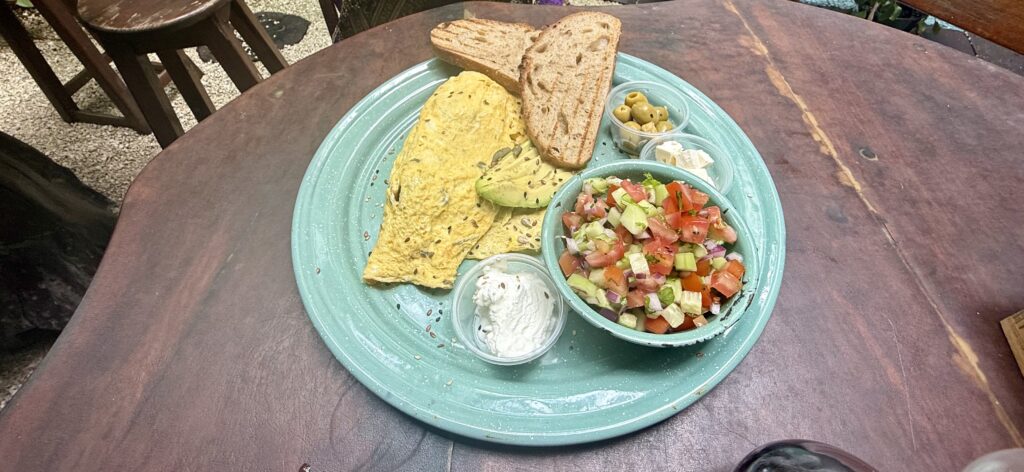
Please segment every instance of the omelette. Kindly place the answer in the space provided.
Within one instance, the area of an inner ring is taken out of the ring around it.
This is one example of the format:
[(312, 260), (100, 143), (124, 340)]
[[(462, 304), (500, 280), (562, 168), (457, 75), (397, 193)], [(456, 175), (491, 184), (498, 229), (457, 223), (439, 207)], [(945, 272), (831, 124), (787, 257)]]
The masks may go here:
[(511, 252), (539, 253), (541, 245), (540, 241), (541, 225), (544, 217), (545, 209), (527, 209), (500, 207), (490, 228), (477, 243), (466, 257), (470, 259), (484, 259), (492, 255)]
[(512, 146), (526, 134), (520, 113), (520, 102), (500, 85), (480, 73), (467, 71), (445, 81), (427, 100), (395, 161), (390, 177), (380, 233), (363, 273), (363, 280), (369, 283), (395, 283), (408, 282), (429, 288), (452, 288), (459, 265), (492, 226), (500, 208), (478, 197), (475, 184), (490, 163), (495, 149)]

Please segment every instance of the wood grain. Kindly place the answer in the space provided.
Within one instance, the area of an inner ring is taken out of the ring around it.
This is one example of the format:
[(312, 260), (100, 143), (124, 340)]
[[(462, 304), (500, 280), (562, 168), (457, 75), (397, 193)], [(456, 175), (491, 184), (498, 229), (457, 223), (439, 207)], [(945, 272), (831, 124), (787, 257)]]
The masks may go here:
[(348, 108), (385, 79), (430, 56), (428, 31), (439, 22), (467, 16), (524, 21), (540, 27), (573, 9), (480, 3), (454, 5), (415, 15), (352, 37), (276, 74), (192, 129), (153, 161), (131, 187), (109, 250), (78, 312), (39, 370), (0, 417), (0, 462), (16, 470), (227, 469), (234, 470), (351, 470), (590, 470), (727, 470), (758, 444), (798, 436), (833, 443), (885, 471), (957, 470), (987, 451), (1023, 445), (1024, 385), (998, 327), (998, 317), (1024, 302), (1018, 286), (1024, 259), (1020, 197), (1021, 101), (1024, 79), (964, 55), (860, 20), (783, 1), (692, 0), (605, 9), (623, 20), (622, 50), (663, 66), (699, 87), (733, 116), (759, 149), (778, 184), (789, 234), (786, 274), (774, 315), (751, 353), (721, 385), (682, 413), (656, 426), (618, 439), (573, 448), (529, 449), (486, 445), (440, 434), (385, 405), (361, 386), (331, 357), (304, 314), (291, 271), (289, 240), (292, 204), (306, 166), (323, 137)]
[(954, 24), (976, 34), (1020, 53), (1024, 53), (1024, 4), (1018, 0), (901, 0), (906, 4)]

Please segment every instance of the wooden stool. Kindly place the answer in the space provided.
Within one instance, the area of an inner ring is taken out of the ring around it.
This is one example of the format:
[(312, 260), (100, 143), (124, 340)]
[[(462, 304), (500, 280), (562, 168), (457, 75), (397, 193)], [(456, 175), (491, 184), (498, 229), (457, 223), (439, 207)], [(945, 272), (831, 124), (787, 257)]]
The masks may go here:
[[(84, 69), (65, 83), (58, 78), (6, 1), (0, 3), (0, 33), (38, 85), (64, 122), (84, 122), (97, 124), (130, 127), (141, 133), (150, 133), (149, 129), (140, 111), (125, 85), (115, 71), (109, 65), (111, 59), (97, 48), (74, 16), (75, 9), (74, 0), (34, 0), (34, 6), (78, 60), (84, 65)], [(92, 112), (80, 109), (72, 96), (91, 79), (94, 79), (118, 110), (121, 116)], [(164, 85), (168, 82), (168, 78), (165, 74), (162, 78)]]
[(183, 129), (146, 56), (150, 53), (156, 53), (197, 120), (202, 120), (214, 112), (214, 106), (198, 79), (198, 73), (181, 49), (206, 45), (240, 91), (244, 91), (261, 81), (260, 74), (234, 34), (236, 30), (272, 75), (288, 65), (265, 30), (242, 0), (80, 0), (78, 6), (79, 16), (104, 46), (119, 70), (161, 146), (166, 147), (183, 133)]

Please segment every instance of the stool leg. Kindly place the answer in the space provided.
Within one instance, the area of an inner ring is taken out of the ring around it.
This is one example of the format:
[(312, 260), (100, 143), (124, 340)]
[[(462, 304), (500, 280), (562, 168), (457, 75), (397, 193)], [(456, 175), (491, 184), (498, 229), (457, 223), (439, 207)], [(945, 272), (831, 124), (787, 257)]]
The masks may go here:
[(215, 16), (211, 21), (207, 21), (202, 30), (203, 41), (209, 48), (217, 60), (241, 93), (258, 83), (262, 79), (259, 72), (235, 36), (234, 31), (225, 19)]
[(130, 127), (141, 133), (148, 134), (149, 130), (138, 108), (115, 71), (110, 67), (106, 58), (95, 46), (74, 17), (72, 12), (62, 0), (36, 0), (35, 5), (37, 10), (47, 21), (69, 49), (79, 60), (125, 118)]
[(0, 33), (35, 81), (55, 109), (62, 120), (69, 123), (73, 121), (73, 112), (79, 109), (59, 79), (34, 44), (31, 38), (10, 7), (5, 2), (0, 7)]
[(287, 62), (272, 40), (264, 27), (259, 22), (243, 0), (232, 0), (230, 8), (231, 10), (230, 23), (238, 32), (271, 74), (278, 72), (287, 66)]
[(139, 56), (126, 47), (108, 42), (106, 44), (107, 52), (112, 58), (145, 118), (161, 146), (165, 148), (183, 134), (183, 129), (158, 78), (146, 56)]
[(201, 121), (212, 114), (215, 108), (205, 89), (200, 82), (200, 77), (194, 65), (182, 50), (164, 50), (156, 53), (184, 99), (190, 108), (197, 121)]

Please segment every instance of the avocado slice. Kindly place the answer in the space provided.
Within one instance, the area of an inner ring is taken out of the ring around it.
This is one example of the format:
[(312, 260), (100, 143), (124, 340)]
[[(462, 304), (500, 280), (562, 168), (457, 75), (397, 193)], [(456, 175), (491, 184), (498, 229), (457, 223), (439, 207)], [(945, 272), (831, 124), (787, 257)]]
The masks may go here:
[(496, 160), (490, 168), (486, 169), (475, 185), (477, 193), (480, 197), (500, 206), (520, 208), (542, 208), (549, 204), (554, 194), (573, 174), (555, 167), (542, 160), (538, 151), (530, 141), (526, 141), (509, 151), (505, 148), (495, 153)]

